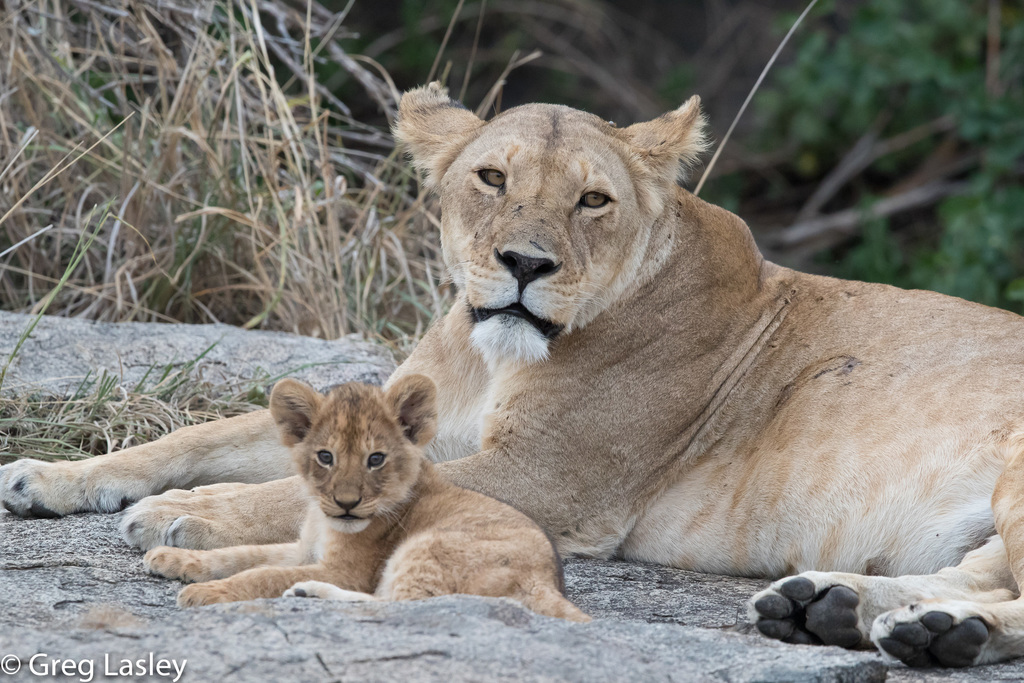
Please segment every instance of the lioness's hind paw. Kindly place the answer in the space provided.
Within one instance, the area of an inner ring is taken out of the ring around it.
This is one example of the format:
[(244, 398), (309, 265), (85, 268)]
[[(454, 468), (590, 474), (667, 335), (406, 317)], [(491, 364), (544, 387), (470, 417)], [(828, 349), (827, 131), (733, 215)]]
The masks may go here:
[(879, 649), (911, 667), (965, 667), (979, 663), (983, 652), (990, 639), (989, 629), (981, 617), (961, 615), (960, 619), (951, 612), (960, 612), (953, 605), (945, 606), (927, 602), (908, 606), (880, 615), (873, 624), (871, 638)]
[(794, 644), (823, 644), (851, 648), (858, 647), (866, 638), (860, 627), (860, 618), (857, 610), (860, 600), (856, 591), (844, 585), (817, 585), (810, 577), (801, 575), (778, 581), (752, 598), (749, 610), (751, 619), (762, 634), (771, 638)]

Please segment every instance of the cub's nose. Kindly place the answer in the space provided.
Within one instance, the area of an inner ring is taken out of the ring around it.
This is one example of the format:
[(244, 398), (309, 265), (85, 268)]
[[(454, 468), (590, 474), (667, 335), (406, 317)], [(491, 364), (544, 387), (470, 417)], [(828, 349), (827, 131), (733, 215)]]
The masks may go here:
[(342, 509), (344, 514), (349, 514), (351, 510), (356, 508), (361, 502), (361, 497), (354, 501), (343, 501), (336, 498), (334, 499), (339, 508)]
[(513, 276), (519, 283), (520, 295), (528, 284), (542, 277), (554, 274), (561, 268), (562, 263), (556, 264), (550, 259), (527, 256), (513, 251), (500, 252), (495, 248), (494, 253), (495, 257)]

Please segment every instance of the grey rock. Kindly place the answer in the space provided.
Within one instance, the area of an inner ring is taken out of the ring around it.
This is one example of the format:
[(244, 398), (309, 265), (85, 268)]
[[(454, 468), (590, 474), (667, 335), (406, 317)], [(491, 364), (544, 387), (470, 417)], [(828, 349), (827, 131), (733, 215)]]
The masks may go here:
[[(246, 380), (294, 376), (322, 389), (351, 380), (381, 384), (395, 368), (393, 358), (381, 346), (362, 341), (355, 334), (332, 342), (279, 332), (249, 331), (226, 325), (194, 325), (147, 323), (105, 323), (43, 316), (13, 361), (2, 389), (6, 393), (41, 392), (60, 396), (74, 391), (88, 375), (94, 378), (103, 372), (120, 378), (121, 386), (132, 387), (148, 375), (149, 382), (165, 367), (180, 368), (201, 356), (189, 373), (214, 385), (235, 386)], [(5, 362), (34, 317), (0, 311), (0, 368)]]
[[(333, 603), (296, 599), (266, 600), (180, 611), (173, 604), (180, 585), (144, 574), (140, 555), (121, 543), (117, 533), (118, 515), (82, 515), (54, 520), (21, 520), (3, 512), (0, 521), (0, 657), (13, 654), (23, 669), (10, 680), (36, 680), (28, 664), (34, 655), (91, 662), (95, 680), (119, 680), (104, 673), (108, 664), (116, 672), (122, 659), (186, 659), (184, 681), (623, 681), (842, 681), (853, 683), (883, 681), (887, 669), (876, 654), (793, 646), (729, 631), (755, 582), (704, 576), (665, 568), (577, 559), (566, 563), (570, 596), (596, 616), (595, 622), (583, 626), (535, 615), (511, 600), (448, 596), (412, 603)], [(690, 626), (648, 620), (688, 621)], [(711, 628), (697, 627), (704, 619)]]

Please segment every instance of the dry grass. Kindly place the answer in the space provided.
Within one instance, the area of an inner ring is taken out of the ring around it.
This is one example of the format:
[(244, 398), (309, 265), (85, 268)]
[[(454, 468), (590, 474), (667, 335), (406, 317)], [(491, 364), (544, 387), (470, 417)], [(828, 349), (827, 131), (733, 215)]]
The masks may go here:
[[(328, 58), (391, 118), (398, 95), (388, 78), (342, 50), (336, 40), (345, 30), (339, 19), (315, 3), (302, 10), (264, 0), (179, 5), (138, 2), (106, 5), (86, 0), (42, 0), (9, 4), (0, 21), (0, 252), (22, 242), (0, 259), (0, 296), (6, 309), (36, 311), (65, 270), (72, 248), (90, 227), (85, 217), (93, 205), (111, 202), (112, 219), (102, 225), (96, 241), (50, 306), (49, 314), (105, 320), (224, 322), (331, 338), (356, 331), (406, 347), (446, 305), (446, 290), (437, 284), (443, 272), (430, 213), (408, 190), (412, 180), (384, 131), (352, 120), (345, 105), (319, 84), (317, 71)], [(102, 138), (92, 150), (33, 192), (37, 182)]]
[[(351, 119), (346, 105), (318, 84), (317, 70), (328, 57), (391, 119), (399, 95), (389, 80), (343, 52), (335, 40), (345, 32), (338, 18), (314, 3), (301, 12), (278, 2), (220, 2), (191, 6), (134, 2), (106, 6), (88, 0), (48, 0), (7, 5), (0, 23), (0, 308), (113, 321), (223, 322), (331, 338), (358, 331), (405, 351), (447, 303), (433, 217), (409, 190), (413, 179), (395, 154), (387, 132)], [(114, 376), (91, 377), (67, 397), (0, 395), (0, 464), (24, 456), (48, 459), (77, 459), (155, 439), (179, 427), (264, 407), (266, 377), (225, 388), (197, 380), (186, 368), (155, 368), (146, 382), (124, 389)]]
[(47, 395), (0, 396), (0, 466), (23, 456), (46, 460), (80, 459), (151, 441), (180, 427), (242, 414), (268, 405), (264, 387), (277, 378), (259, 377), (230, 386), (213, 385), (196, 378), (191, 370), (198, 359), (179, 367), (154, 367), (146, 380), (133, 387), (122, 387), (118, 376), (106, 374), (85, 379), (67, 396), (58, 397)]

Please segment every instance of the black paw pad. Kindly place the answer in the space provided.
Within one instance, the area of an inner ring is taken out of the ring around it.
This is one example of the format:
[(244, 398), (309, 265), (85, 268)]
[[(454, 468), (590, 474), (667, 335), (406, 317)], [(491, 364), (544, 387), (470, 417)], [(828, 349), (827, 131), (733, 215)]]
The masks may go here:
[(821, 640), (813, 634), (801, 629), (795, 629), (791, 635), (783, 640), (784, 643), (803, 645), (819, 645), (823, 644)]
[(308, 596), (305, 590), (301, 588), (295, 588), (292, 592), (294, 597), (308, 597)]
[(933, 633), (938, 634), (944, 633), (952, 627), (953, 621), (952, 616), (946, 613), (937, 611), (932, 611), (927, 613), (921, 618), (921, 622), (927, 629)]
[(56, 518), (60, 515), (38, 502), (33, 501), (29, 510), (29, 516), (40, 518)]
[(795, 606), (792, 601), (780, 595), (770, 594), (759, 599), (755, 602), (754, 607), (758, 614), (769, 619), (777, 620), (790, 616), (794, 611)]
[(806, 626), (808, 630), (819, 637), (826, 644), (849, 648), (857, 647), (861, 640), (861, 634), (857, 627), (858, 619), (856, 608), (859, 603), (859, 597), (856, 592), (846, 586), (833, 586), (822, 593), (820, 597), (806, 607)]
[(983, 646), (989, 637), (989, 630), (979, 617), (971, 617), (934, 638), (930, 650), (942, 666), (951, 667), (963, 667), (972, 665), (981, 652)]
[(931, 611), (922, 616), (919, 622), (912, 622), (896, 625), (888, 637), (880, 639), (879, 644), (883, 650), (912, 667), (964, 667), (973, 665), (989, 637), (988, 628), (979, 617), (968, 618), (954, 627), (952, 616), (941, 611)]
[(918, 668), (935, 666), (936, 662), (928, 652), (927, 647), (931, 641), (932, 635), (922, 623), (912, 622), (898, 625), (894, 627), (889, 637), (881, 638), (879, 642), (881, 649), (892, 656), (897, 658), (909, 666)]
[(815, 594), (815, 587), (812, 581), (803, 577), (796, 577), (787, 581), (780, 586), (779, 591), (782, 595), (799, 602), (806, 602), (812, 599)]

